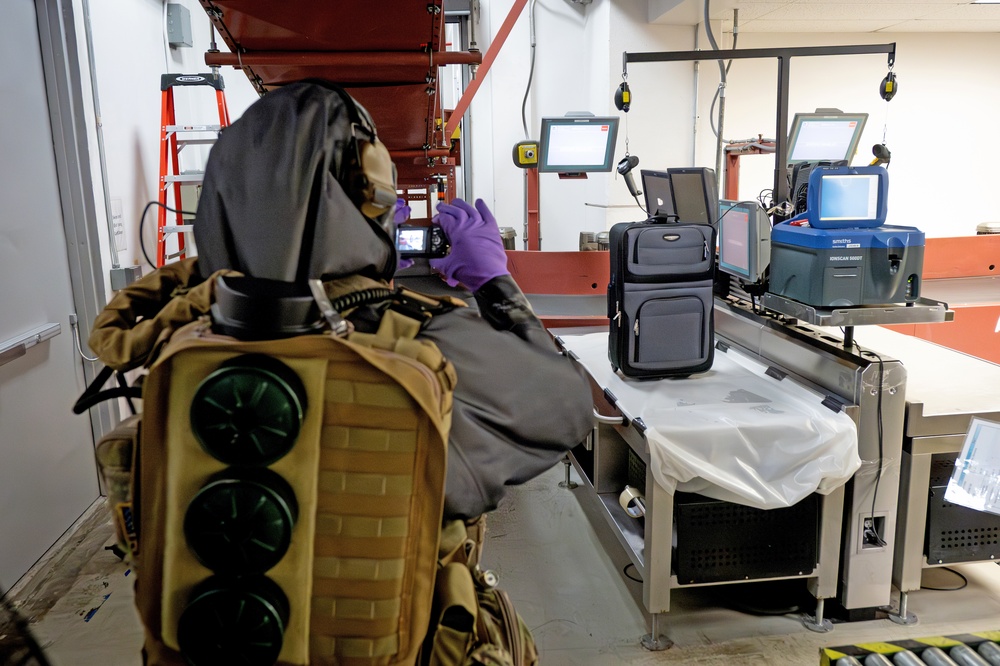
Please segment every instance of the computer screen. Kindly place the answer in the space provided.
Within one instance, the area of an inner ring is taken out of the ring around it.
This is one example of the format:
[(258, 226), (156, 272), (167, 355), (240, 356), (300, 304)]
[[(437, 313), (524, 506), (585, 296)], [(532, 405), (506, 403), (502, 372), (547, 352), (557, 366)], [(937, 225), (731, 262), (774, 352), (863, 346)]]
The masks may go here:
[(874, 175), (840, 175), (823, 178), (823, 194), (820, 200), (820, 218), (830, 220), (857, 219), (871, 219), (876, 217), (878, 208), (878, 177)]
[(670, 184), (670, 178), (668, 173), (664, 171), (641, 170), (642, 189), (644, 194), (647, 214), (651, 216), (656, 215), (670, 215), (674, 213)]
[(668, 172), (673, 205), (679, 223), (696, 223), (717, 225), (717, 212), (718, 192), (714, 169), (693, 167), (691, 168), (668, 168)]
[(799, 113), (795, 114), (789, 131), (787, 164), (791, 165), (802, 162), (811, 162), (835, 160), (851, 160), (855, 152), (868, 116), (866, 113)]
[(739, 202), (720, 199), (718, 220), (719, 242), (719, 270), (742, 279), (748, 283), (755, 283), (761, 278), (770, 261), (770, 241), (771, 223), (766, 213), (760, 205), (755, 202)]
[(859, 227), (874, 227), (884, 224), (887, 210), (888, 173), (882, 166), (861, 167), (818, 167), (810, 175), (807, 197), (807, 214), (810, 225), (820, 228)]
[(566, 117), (542, 118), (538, 172), (574, 173), (601, 172), (611, 171), (619, 121), (617, 117), (572, 116)]

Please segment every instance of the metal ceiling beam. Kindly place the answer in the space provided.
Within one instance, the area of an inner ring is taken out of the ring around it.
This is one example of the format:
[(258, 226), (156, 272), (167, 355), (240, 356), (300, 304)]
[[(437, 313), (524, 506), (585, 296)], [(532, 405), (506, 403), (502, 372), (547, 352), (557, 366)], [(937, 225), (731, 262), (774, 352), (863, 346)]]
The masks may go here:
[(253, 51), (240, 54), (219, 52), (205, 52), (205, 63), (210, 66), (295, 65), (364, 68), (366, 74), (372, 73), (371, 68), (406, 66), (429, 68), (454, 64), (478, 64), (482, 59), (482, 53), (455, 51), (446, 51), (423, 53), (411, 51), (407, 52), (366, 51), (356, 52), (289, 51)]

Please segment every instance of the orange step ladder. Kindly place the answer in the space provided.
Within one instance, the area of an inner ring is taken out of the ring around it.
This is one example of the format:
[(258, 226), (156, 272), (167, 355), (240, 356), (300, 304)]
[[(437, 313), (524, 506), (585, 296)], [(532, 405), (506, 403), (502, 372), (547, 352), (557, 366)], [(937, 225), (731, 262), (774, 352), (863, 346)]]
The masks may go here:
[[(220, 131), (230, 124), (222, 77), (217, 73), (196, 74), (161, 74), (161, 123), (160, 140), (159, 207), (157, 225), (156, 267), (161, 267), (169, 260), (182, 259), (186, 257), (185, 233), (193, 231), (193, 224), (186, 224), (181, 207), (181, 185), (196, 185), (202, 183), (204, 172), (180, 173), (179, 154), (187, 145), (214, 145)], [(209, 86), (215, 90), (219, 119), (219, 124), (180, 125), (176, 122), (173, 90), (178, 86)], [(167, 239), (176, 234), (176, 251), (167, 255)], [(168, 206), (173, 209), (176, 224), (168, 225)], [(169, 191), (173, 191), (172, 206), (168, 202)]]

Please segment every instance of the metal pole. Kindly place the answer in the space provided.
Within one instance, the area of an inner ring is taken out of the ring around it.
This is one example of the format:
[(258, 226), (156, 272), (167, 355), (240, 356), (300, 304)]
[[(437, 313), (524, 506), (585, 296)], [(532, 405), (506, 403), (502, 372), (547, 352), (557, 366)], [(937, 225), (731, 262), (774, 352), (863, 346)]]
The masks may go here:
[[(698, 101), (700, 85), (700, 61), (696, 60), (693, 64), (693, 75), (694, 79), (693, 86), (693, 102), (692, 117), (693, 135), (691, 161), (692, 165), (696, 164), (697, 160), (698, 111)], [(700, 31), (697, 25), (694, 28), (694, 44), (695, 50), (699, 50), (699, 41)]]
[(112, 264), (111, 268), (116, 269), (120, 268), (119, 256), (115, 236), (112, 207), (110, 197), (109, 179), (106, 162), (106, 152), (103, 133), (103, 122), (99, 99), (99, 93), (90, 14), (88, 1), (84, 0), (82, 5), (84, 17), (85, 37), (87, 48), (89, 76), (91, 84), (93, 105), (95, 116), (96, 131), (101, 178), (109, 240), (109, 247)]
[(787, 165), (787, 129), (790, 85), (789, 78), (790, 63), (787, 56), (778, 56), (777, 89), (776, 138), (776, 158), (774, 172), (774, 181), (772, 203), (779, 204), (787, 200), (788, 195), (788, 187), (786, 173)]

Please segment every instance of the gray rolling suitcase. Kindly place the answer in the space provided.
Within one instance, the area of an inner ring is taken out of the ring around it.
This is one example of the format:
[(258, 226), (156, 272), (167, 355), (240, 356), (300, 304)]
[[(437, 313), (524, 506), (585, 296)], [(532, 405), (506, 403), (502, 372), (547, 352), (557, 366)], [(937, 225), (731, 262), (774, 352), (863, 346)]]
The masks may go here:
[(711, 369), (714, 358), (713, 286), (715, 265), (715, 229), (709, 224), (676, 224), (654, 217), (644, 222), (618, 223), (610, 230), (610, 281), (608, 289), (608, 315), (610, 319), (609, 356), (612, 367), (627, 377), (648, 378), (681, 377)]

